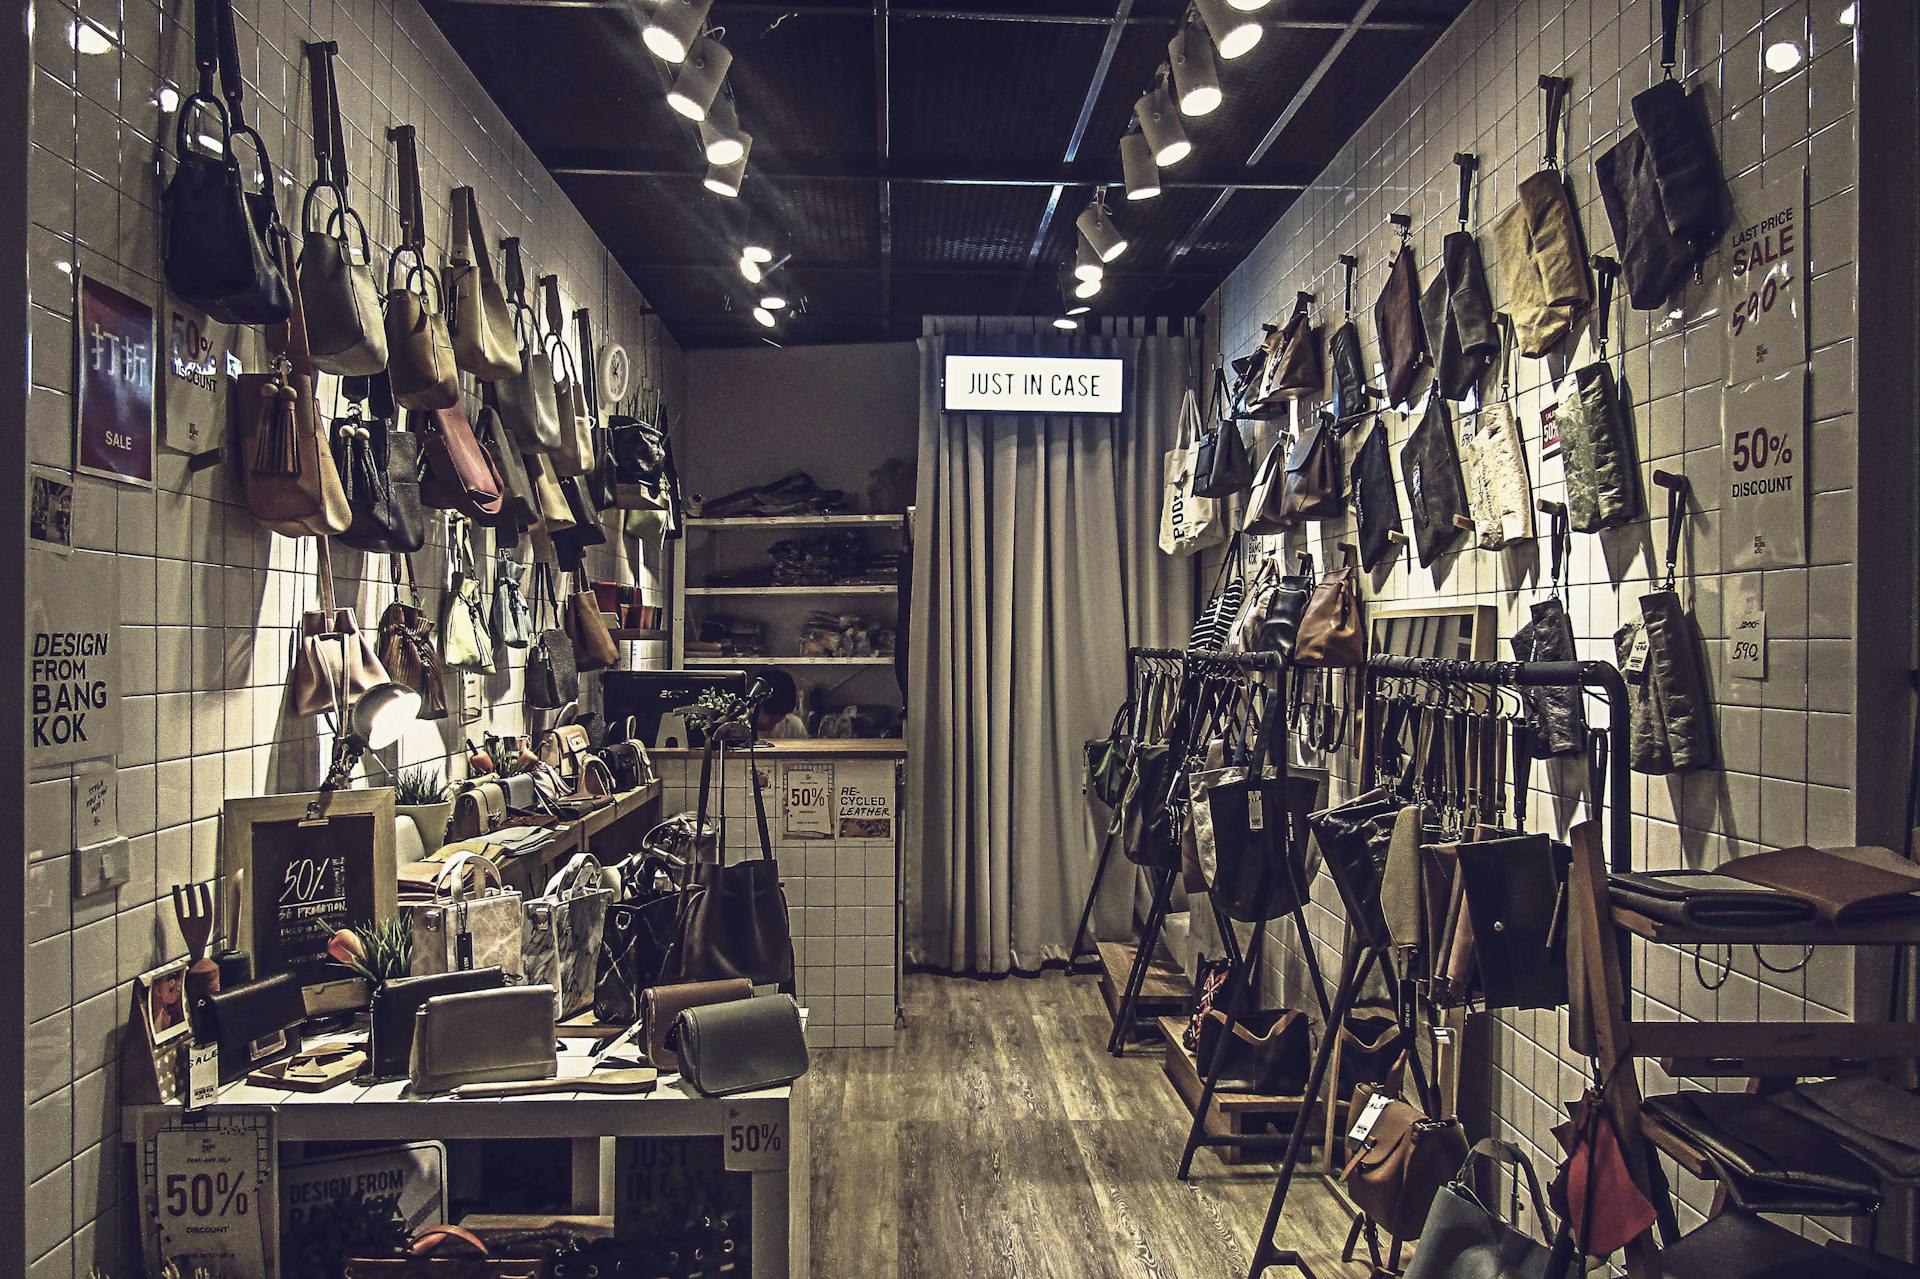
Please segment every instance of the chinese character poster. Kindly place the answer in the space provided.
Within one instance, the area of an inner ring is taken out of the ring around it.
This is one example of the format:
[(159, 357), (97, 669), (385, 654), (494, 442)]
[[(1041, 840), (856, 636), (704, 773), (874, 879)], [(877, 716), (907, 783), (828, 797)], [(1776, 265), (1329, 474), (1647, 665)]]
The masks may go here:
[(154, 311), (152, 305), (96, 279), (82, 275), (78, 288), (76, 466), (79, 471), (148, 486), (153, 480), (154, 373)]

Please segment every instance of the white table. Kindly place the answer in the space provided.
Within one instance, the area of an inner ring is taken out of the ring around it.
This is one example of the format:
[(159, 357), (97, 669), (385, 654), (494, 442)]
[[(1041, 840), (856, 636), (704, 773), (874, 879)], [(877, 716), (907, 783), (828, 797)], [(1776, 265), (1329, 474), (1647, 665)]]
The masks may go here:
[[(717, 1099), (703, 1098), (673, 1075), (664, 1075), (655, 1092), (630, 1096), (589, 1093), (557, 1093), (489, 1100), (408, 1096), (405, 1080), (374, 1084), (344, 1083), (321, 1093), (296, 1092), (238, 1082), (224, 1087), (206, 1112), (272, 1110), (279, 1141), (407, 1141), (461, 1139), (571, 1139), (573, 1146), (572, 1211), (586, 1213), (613, 1213), (613, 1141), (623, 1137), (718, 1137), (725, 1152), (731, 1128), (778, 1124), (784, 1136), (780, 1166), (750, 1173), (753, 1276), (757, 1279), (806, 1279), (808, 1268), (809, 1153), (805, 1077), (791, 1086)], [(130, 1105), (123, 1109), (122, 1136), (138, 1150), (169, 1120), (183, 1113), (179, 1105)], [(563, 1078), (586, 1075), (598, 1059), (588, 1056), (593, 1039), (564, 1039), (558, 1073)]]

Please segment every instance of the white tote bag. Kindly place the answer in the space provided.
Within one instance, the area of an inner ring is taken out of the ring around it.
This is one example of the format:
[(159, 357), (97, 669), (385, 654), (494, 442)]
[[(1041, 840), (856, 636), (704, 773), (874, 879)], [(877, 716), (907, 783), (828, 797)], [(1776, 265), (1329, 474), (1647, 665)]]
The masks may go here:
[(1175, 447), (1164, 454), (1164, 496), (1159, 538), (1160, 549), (1170, 555), (1188, 555), (1226, 540), (1216, 514), (1216, 503), (1213, 499), (1195, 496), (1192, 460), (1199, 428), (1199, 407), (1194, 393), (1190, 388), (1183, 397), (1180, 431)]
[(1477, 545), (1483, 549), (1500, 549), (1514, 542), (1534, 538), (1533, 503), (1523, 441), (1514, 415), (1510, 381), (1510, 366), (1513, 341), (1509, 328), (1504, 334), (1500, 398), (1461, 420), (1464, 428), (1471, 424), (1472, 434), (1461, 443), (1460, 458)]

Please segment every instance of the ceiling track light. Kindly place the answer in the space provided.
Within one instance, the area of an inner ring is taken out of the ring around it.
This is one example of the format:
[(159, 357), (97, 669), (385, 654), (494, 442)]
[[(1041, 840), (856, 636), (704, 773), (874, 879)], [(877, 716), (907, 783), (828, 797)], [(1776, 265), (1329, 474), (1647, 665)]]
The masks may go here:
[(1103, 264), (1112, 262), (1126, 252), (1128, 241), (1114, 224), (1105, 206), (1104, 192), (1100, 192), (1079, 216), (1076, 225)]
[(1258, 44), (1263, 34), (1263, 29), (1256, 18), (1247, 15), (1264, 6), (1264, 2), (1253, 4), (1240, 0), (1194, 0), (1194, 6), (1198, 11), (1222, 59), (1233, 60), (1245, 55)]
[(1154, 158), (1152, 146), (1143, 133), (1131, 130), (1122, 139), (1120, 148), (1126, 199), (1131, 202), (1157, 198), (1162, 190), (1157, 165)]
[(730, 95), (723, 91), (713, 102), (699, 125), (700, 142), (706, 158), (710, 164), (723, 165), (734, 163), (744, 155), (744, 132), (740, 126), (735, 105)]
[(1082, 281), (1099, 281), (1104, 275), (1104, 265), (1097, 251), (1088, 241), (1084, 234), (1076, 232), (1076, 257), (1073, 274)]
[(777, 312), (789, 309), (792, 296), (791, 282), (782, 268), (769, 268), (764, 274), (758, 293), (759, 306), (769, 311)]
[(732, 60), (731, 51), (710, 36), (702, 36), (696, 40), (682, 64), (667, 97), (667, 102), (677, 114), (697, 122), (705, 120), (719, 93)]
[(1091, 300), (1101, 292), (1104, 286), (1104, 279), (1100, 277), (1089, 279), (1082, 279), (1078, 280), (1072, 292), (1075, 299), (1083, 301)]
[(709, 165), (704, 181), (707, 190), (725, 198), (738, 198), (743, 183), (752, 141), (751, 136), (743, 133), (741, 137), (743, 146), (740, 158), (729, 165)]
[(1058, 330), (1069, 331), (1077, 330), (1080, 326), (1079, 320), (1070, 315), (1063, 315), (1053, 320), (1053, 327)]
[(713, 0), (659, 0), (643, 32), (643, 41), (651, 52), (669, 63), (678, 64), (684, 61), (691, 47), (701, 31)]
[(1204, 116), (1216, 110), (1224, 101), (1212, 41), (1196, 19), (1194, 12), (1190, 9), (1167, 48), (1176, 98), (1183, 114), (1192, 117)]
[(1155, 84), (1136, 102), (1135, 117), (1152, 150), (1155, 163), (1163, 168), (1177, 163), (1191, 153), (1192, 147), (1181, 122), (1163, 69)]
[(1091, 281), (1083, 280), (1066, 271), (1062, 276), (1061, 285), (1062, 297), (1066, 315), (1077, 315), (1086, 313), (1091, 309), (1088, 300), (1097, 295), (1103, 283), (1097, 278)]
[(769, 310), (762, 306), (755, 305), (751, 313), (755, 321), (764, 328), (773, 329), (777, 324), (777, 317)]

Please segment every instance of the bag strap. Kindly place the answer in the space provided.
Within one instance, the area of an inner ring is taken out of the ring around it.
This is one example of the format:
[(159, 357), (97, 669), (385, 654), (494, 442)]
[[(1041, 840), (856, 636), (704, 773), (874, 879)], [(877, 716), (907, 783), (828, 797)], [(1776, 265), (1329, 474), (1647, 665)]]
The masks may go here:
[(1516, 342), (1513, 320), (1510, 312), (1501, 311), (1495, 313), (1495, 324), (1501, 349), (1500, 360), (1500, 373), (1501, 401), (1511, 409), (1513, 404), (1512, 377), (1513, 350)]
[(330, 537), (320, 536), (315, 539), (317, 544), (317, 565), (318, 595), (321, 608), (327, 615), (331, 626), (336, 609), (336, 589), (330, 550)]
[[(696, 806), (695, 855), (701, 859), (699, 834), (706, 828), (716, 755), (721, 751), (718, 734), (710, 731), (702, 752), (700, 782)], [(720, 838), (724, 837), (722, 821)]]
[(582, 307), (576, 310), (574, 316), (582, 366), (578, 371), (579, 380), (585, 393), (589, 419), (596, 428), (599, 424), (599, 392), (597, 363), (589, 308)]
[(753, 796), (758, 837), (761, 851), (761, 860), (773, 861), (768, 820), (764, 803), (763, 790), (759, 780), (754, 739), (758, 734), (750, 734), (747, 752), (747, 764), (749, 776), (749, 787)]
[(1559, 170), (1559, 143), (1564, 109), (1571, 85), (1568, 78), (1544, 75), (1539, 78), (1538, 84), (1544, 96), (1545, 147), (1544, 162), (1547, 168)]
[(1343, 310), (1345, 318), (1352, 319), (1354, 312), (1354, 294), (1357, 270), (1357, 254), (1341, 254), (1340, 259), (1344, 274), (1343, 297)]
[(503, 883), (498, 866), (490, 859), (471, 851), (462, 851), (447, 860), (433, 881), (436, 901), (444, 895), (447, 900), (458, 902), (466, 896), (466, 869), (470, 866), (479, 866), (481, 882), (480, 895), (484, 896), (489, 889), (502, 889)]
[(1488, 1137), (1479, 1141), (1470, 1149), (1456, 1179), (1457, 1183), (1466, 1184), (1471, 1167), (1478, 1161), (1487, 1160), (1509, 1164), (1515, 1168), (1514, 1196), (1517, 1202), (1519, 1182), (1524, 1179), (1536, 1217), (1544, 1226), (1551, 1221), (1535, 1170), (1524, 1152), (1514, 1143), (1501, 1139)]
[(216, 75), (231, 127), (236, 130), (247, 128), (243, 108), (244, 86), (231, 0), (195, 0), (195, 52), (200, 74), (200, 93), (209, 98), (214, 95)]
[(1681, 481), (1668, 485), (1668, 528), (1665, 552), (1665, 569), (1664, 590), (1675, 591), (1677, 576), (1677, 567), (1682, 531), (1687, 519), (1686, 498), (1688, 486)]
[(341, 202), (345, 204), (348, 181), (343, 124), (340, 112), (334, 60), (338, 51), (337, 41), (309, 41), (303, 45), (308, 60), (313, 122), (313, 147), (316, 164), (314, 186), (331, 185)]
[(537, 285), (540, 294), (544, 321), (549, 345), (557, 342), (564, 346), (564, 311), (559, 291), (557, 275), (549, 274), (539, 278)]
[(274, 257), (284, 279), (289, 299), (288, 320), (269, 329), (268, 344), (273, 353), (285, 356), (294, 373), (313, 379), (316, 373), (311, 352), (304, 310), (304, 306), (290, 230), (276, 221), (267, 233), (268, 250)]
[(1550, 598), (1559, 598), (1562, 578), (1568, 567), (1570, 554), (1570, 516), (1564, 504), (1558, 504), (1550, 514)]
[(1662, 24), (1661, 61), (1664, 79), (1674, 79), (1674, 70), (1677, 60), (1677, 41), (1681, 10), (1680, 0), (1661, 0), (1661, 20)]
[(409, 123), (389, 128), (388, 137), (395, 145), (398, 180), (397, 202), (401, 229), (400, 241), (395, 251), (409, 249), (424, 255), (425, 245), (424, 208), (419, 165), (416, 128)]
[(501, 242), (504, 259), (503, 287), (509, 301), (517, 311), (529, 309), (526, 293), (526, 279), (520, 237), (504, 237)]
[[(1605, 364), (1609, 342), (1609, 332), (1612, 320), (1612, 306), (1615, 284), (1621, 269), (1619, 260), (1605, 255), (1595, 255), (1590, 259), (1596, 278), (1596, 315), (1595, 334), (1599, 361)], [(1624, 348), (1622, 353), (1624, 369)]]
[(475, 266), (482, 281), (490, 285), (498, 283), (493, 257), (479, 214), (475, 189), (469, 186), (458, 188), (452, 193), (453, 219), (453, 241), (449, 253), (457, 255), (464, 251)]

